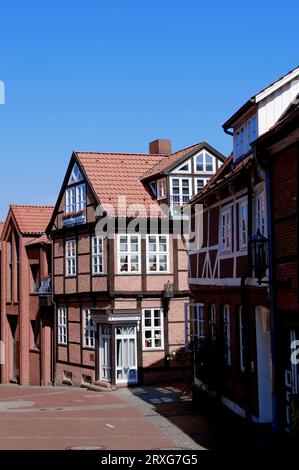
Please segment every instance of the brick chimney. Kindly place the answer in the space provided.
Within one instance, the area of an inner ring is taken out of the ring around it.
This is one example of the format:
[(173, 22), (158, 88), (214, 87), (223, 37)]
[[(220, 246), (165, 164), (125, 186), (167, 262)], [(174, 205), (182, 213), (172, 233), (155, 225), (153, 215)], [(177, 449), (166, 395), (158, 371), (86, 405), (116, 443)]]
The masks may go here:
[(171, 152), (171, 141), (167, 139), (157, 139), (149, 143), (149, 152), (150, 154), (154, 154), (169, 155)]

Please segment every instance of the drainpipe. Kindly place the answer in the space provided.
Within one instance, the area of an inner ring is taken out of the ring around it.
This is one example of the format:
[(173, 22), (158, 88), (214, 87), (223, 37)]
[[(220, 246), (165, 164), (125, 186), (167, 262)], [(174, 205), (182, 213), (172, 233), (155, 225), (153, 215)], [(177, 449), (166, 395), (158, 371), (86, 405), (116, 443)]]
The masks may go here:
[(272, 371), (272, 398), (273, 420), (273, 430), (276, 435), (278, 428), (277, 405), (277, 380), (276, 376), (277, 372), (277, 327), (278, 329), (274, 292), (274, 284), (275, 280), (273, 262), (273, 256), (274, 252), (273, 245), (273, 240), (272, 229), (273, 231), (272, 216), (271, 191), (271, 175), (268, 163), (261, 159), (257, 155), (256, 148), (254, 145), (254, 157), (261, 165), (265, 173), (266, 207), (267, 216), (268, 234), (269, 276), (269, 292), (270, 314), (271, 345)]
[(50, 236), (51, 244), (51, 262), (52, 266), (51, 267), (52, 276), (51, 281), (51, 301), (54, 308), (53, 328), (52, 343), (53, 352), (52, 357), (52, 383), (54, 387), (56, 385), (56, 381), (57, 359), (57, 353), (56, 355), (57, 350), (56, 346), (57, 342), (57, 305), (54, 299), (54, 260), (53, 240)]
[(245, 409), (246, 419), (251, 420), (251, 381), (251, 358), (250, 351), (251, 353), (250, 334), (250, 327), (248, 305), (247, 290), (246, 283), (247, 279), (252, 277), (251, 265), (252, 265), (251, 241), (252, 231), (252, 189), (250, 180), (250, 176), (247, 184), (248, 200), (248, 207), (247, 211), (248, 215), (248, 253), (247, 274), (241, 278), (241, 300), (243, 320), (243, 327), (245, 332), (244, 339), (244, 357), (245, 379)]

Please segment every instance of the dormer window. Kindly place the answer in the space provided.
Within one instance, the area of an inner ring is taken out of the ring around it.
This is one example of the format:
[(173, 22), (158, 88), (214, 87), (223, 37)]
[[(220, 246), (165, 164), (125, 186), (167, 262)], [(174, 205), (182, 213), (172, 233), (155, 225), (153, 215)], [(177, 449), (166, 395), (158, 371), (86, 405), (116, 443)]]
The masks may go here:
[(234, 134), (234, 158), (235, 160), (244, 155), (248, 153), (251, 149), (251, 144), (257, 137), (257, 120), (256, 116), (253, 116), (242, 125), (241, 127), (237, 128)]
[(157, 181), (157, 198), (158, 200), (163, 199), (165, 199), (167, 195), (166, 182), (166, 178), (163, 178)]
[(65, 194), (65, 212), (63, 218), (63, 225), (68, 226), (78, 224), (85, 223), (86, 219), (86, 185), (77, 164), (75, 164), (72, 171)]
[(207, 152), (205, 151), (204, 151), (195, 156), (195, 169), (196, 173), (211, 173), (215, 172), (215, 158)]

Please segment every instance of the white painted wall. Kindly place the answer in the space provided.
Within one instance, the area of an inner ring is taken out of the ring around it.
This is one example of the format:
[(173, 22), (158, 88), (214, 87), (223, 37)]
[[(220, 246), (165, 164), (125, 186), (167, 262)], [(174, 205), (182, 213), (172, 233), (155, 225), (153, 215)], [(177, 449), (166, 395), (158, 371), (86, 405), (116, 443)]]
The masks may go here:
[(258, 104), (258, 137), (266, 132), (275, 124), (291, 103), (299, 92), (299, 77), (297, 77), (285, 84), (281, 87), (275, 90), (259, 102), (257, 98)]

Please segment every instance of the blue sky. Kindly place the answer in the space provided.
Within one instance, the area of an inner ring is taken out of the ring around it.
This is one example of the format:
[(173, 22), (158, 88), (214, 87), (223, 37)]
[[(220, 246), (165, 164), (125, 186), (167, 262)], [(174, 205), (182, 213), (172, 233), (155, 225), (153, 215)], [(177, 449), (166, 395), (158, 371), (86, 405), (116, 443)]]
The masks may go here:
[(286, 9), (274, 1), (224, 2), (192, 0), (110, 0), (17, 1), (1, 2), (0, 19), (0, 80), (4, 81), (6, 89), (6, 104), (0, 106), (0, 148), (1, 176), (0, 220), (4, 218), (10, 203), (39, 204), (50, 204), (55, 202), (72, 150), (147, 152), (149, 141), (159, 137), (172, 139), (174, 150), (204, 140), (226, 154), (230, 151), (232, 140), (222, 132), (221, 125), (243, 102), (269, 83), (299, 64), (298, 49), (298, 1), (290, 0)]

